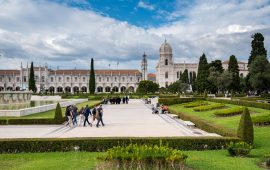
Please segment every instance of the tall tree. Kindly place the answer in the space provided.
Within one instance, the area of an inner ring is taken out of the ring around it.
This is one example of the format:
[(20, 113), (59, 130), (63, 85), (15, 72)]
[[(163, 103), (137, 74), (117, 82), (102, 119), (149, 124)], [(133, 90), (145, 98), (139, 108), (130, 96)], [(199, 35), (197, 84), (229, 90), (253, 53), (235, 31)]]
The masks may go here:
[(91, 67), (89, 81), (89, 90), (90, 94), (94, 94), (95, 92), (95, 88), (96, 84), (95, 79), (94, 64), (94, 61), (92, 57), (91, 60)]
[(219, 76), (221, 76), (222, 73), (219, 71), (217, 71), (217, 68), (213, 66), (209, 68), (209, 75), (207, 79), (208, 80), (210, 85), (209, 84), (209, 89), (211, 92), (212, 93), (217, 93), (219, 91), (218, 86), (217, 80)]
[(167, 89), (168, 89), (168, 92), (175, 93), (179, 93), (177, 94), (184, 93), (189, 89), (189, 84), (185, 83), (182, 83), (181, 80), (179, 80), (169, 85)]
[(233, 91), (234, 92), (239, 91), (240, 89), (240, 81), (239, 72), (239, 68), (238, 64), (237, 59), (234, 55), (231, 55), (229, 60), (228, 69), (228, 70), (232, 77), (232, 81), (228, 89), (229, 90)]
[(208, 91), (209, 86), (209, 82), (208, 82), (207, 78), (209, 75), (209, 67), (206, 56), (205, 55), (204, 53), (200, 58), (198, 69), (197, 77), (196, 82), (196, 88), (199, 93), (203, 93), (206, 88)]
[(252, 63), (251, 64), (249, 69), (250, 71), (250, 77), (249, 81), (252, 87), (259, 93), (262, 91), (270, 90), (270, 66), (269, 62), (265, 56), (256, 56), (256, 57)]
[(182, 83), (187, 83), (188, 85), (189, 82), (188, 71), (186, 68), (181, 76), (181, 79)]
[(196, 72), (191, 73), (193, 74), (192, 77), (192, 90), (193, 92), (196, 91)]
[(215, 69), (215, 71), (217, 71), (221, 73), (225, 70), (223, 69), (221, 60), (215, 60), (213, 61), (209, 64), (209, 68), (214, 67)]
[(251, 63), (254, 61), (257, 56), (265, 56), (265, 57), (267, 56), (267, 52), (265, 48), (264, 47), (264, 38), (262, 34), (260, 33), (254, 33), (256, 34), (252, 35), (253, 41), (252, 39), (251, 46), (252, 48), (250, 56), (248, 60), (248, 65), (250, 68)]
[(36, 88), (35, 78), (34, 73), (34, 69), (33, 62), (31, 62), (30, 72), (28, 84), (29, 88), (29, 90), (31, 90), (35, 93), (37, 89)]

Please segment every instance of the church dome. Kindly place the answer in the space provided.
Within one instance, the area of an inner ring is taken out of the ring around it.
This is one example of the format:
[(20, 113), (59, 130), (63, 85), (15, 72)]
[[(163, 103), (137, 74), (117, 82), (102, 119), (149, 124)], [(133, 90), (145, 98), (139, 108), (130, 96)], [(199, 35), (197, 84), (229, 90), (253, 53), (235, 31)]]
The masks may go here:
[(161, 46), (159, 50), (160, 54), (164, 54), (164, 53), (168, 54), (172, 54), (172, 49), (169, 43), (166, 42), (166, 39), (165, 41)]

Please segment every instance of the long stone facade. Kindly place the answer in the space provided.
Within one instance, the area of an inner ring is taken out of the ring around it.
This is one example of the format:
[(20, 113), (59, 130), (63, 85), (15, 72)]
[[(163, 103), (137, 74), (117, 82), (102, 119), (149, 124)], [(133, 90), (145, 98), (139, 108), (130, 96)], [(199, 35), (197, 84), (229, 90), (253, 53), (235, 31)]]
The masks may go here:
[[(84, 92), (89, 92), (89, 70), (79, 70), (75, 69), (69, 70), (52, 70), (47, 68), (49, 67), (46, 66), (42, 67), (36, 67), (34, 68), (37, 92), (46, 91), (50, 93), (62, 93), (69, 92), (67, 93)], [(136, 91), (137, 87), (139, 83), (142, 79), (142, 73), (138, 70), (95, 70), (96, 88), (96, 92), (100, 93), (119, 92), (125, 92), (127, 91), (132, 92)], [(0, 91), (13, 91), (28, 90), (28, 84), (30, 68), (23, 68), (22, 65), (20, 70), (0, 70)]]
[[(165, 42), (163, 43), (159, 49), (159, 60), (156, 67), (156, 83), (157, 83), (162, 87), (166, 87), (172, 83), (180, 79), (181, 74), (183, 73), (186, 68), (188, 72), (189, 79), (192, 79), (193, 71), (197, 76), (198, 67), (198, 63), (174, 63), (173, 58), (172, 48), (170, 44), (165, 40)], [(245, 77), (248, 73), (247, 63), (243, 62), (238, 62), (239, 68), (239, 74)], [(226, 71), (228, 68), (228, 61), (224, 61), (222, 64), (223, 67)]]

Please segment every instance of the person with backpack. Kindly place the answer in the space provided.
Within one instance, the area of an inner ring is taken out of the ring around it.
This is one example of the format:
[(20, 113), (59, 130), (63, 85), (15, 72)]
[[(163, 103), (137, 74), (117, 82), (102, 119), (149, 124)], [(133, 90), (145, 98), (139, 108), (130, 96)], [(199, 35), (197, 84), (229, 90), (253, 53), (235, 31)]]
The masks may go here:
[(91, 116), (91, 111), (89, 107), (88, 106), (87, 104), (84, 111), (84, 115), (85, 119), (84, 122), (84, 126), (86, 126), (86, 122), (89, 123), (87, 124), (91, 126), (89, 127), (92, 127), (92, 125), (89, 121), (88, 118), (90, 114)]

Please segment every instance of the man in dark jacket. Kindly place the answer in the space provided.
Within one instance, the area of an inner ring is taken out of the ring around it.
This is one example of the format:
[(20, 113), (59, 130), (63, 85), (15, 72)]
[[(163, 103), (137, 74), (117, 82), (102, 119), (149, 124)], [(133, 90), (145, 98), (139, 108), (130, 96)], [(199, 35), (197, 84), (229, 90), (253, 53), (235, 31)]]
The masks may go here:
[(84, 126), (86, 126), (86, 121), (88, 124), (89, 125), (92, 127), (92, 125), (89, 121), (88, 118), (90, 114), (91, 116), (91, 111), (89, 107), (88, 106), (87, 104), (86, 107), (84, 111), (85, 120), (84, 121)]
[(99, 116), (98, 121), (96, 127), (99, 127), (99, 123), (101, 122), (102, 126), (106, 126), (105, 125), (103, 122), (103, 111), (102, 106), (101, 104), (97, 110), (98, 118)]

